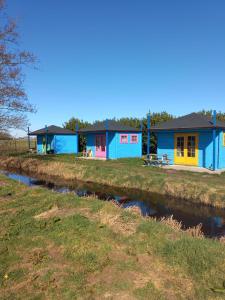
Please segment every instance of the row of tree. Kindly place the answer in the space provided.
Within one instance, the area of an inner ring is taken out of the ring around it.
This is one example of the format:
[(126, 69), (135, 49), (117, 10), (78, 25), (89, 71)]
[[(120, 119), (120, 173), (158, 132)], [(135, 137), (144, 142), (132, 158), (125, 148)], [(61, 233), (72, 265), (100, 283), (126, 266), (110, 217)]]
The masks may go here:
[[(134, 118), (126, 117), (118, 119), (113, 119), (125, 125), (127, 125), (131, 126), (135, 128), (140, 128), (141, 124), (142, 125), (143, 135), (143, 139), (142, 148), (144, 154), (146, 153), (147, 149), (147, 114), (146, 117), (142, 118)], [(167, 121), (175, 118), (176, 117), (164, 111), (163, 112), (157, 113), (150, 113), (151, 117), (151, 126), (153, 126), (165, 121)], [(63, 124), (64, 127), (71, 130), (75, 130), (77, 123), (79, 127), (80, 128), (86, 128), (92, 124), (88, 122), (81, 120), (78, 118), (73, 117)], [(155, 135), (151, 133), (151, 153), (155, 153), (156, 152), (157, 144), (157, 140)], [(86, 140), (85, 136), (80, 136), (79, 143), (79, 148), (81, 152), (86, 146)], [(224, 121), (225, 123), (225, 113), (219, 112), (217, 115), (218, 120)], [(198, 113), (205, 115), (210, 116), (212, 115), (212, 111), (203, 110)], [(97, 122), (100, 122), (96, 120), (93, 124)]]

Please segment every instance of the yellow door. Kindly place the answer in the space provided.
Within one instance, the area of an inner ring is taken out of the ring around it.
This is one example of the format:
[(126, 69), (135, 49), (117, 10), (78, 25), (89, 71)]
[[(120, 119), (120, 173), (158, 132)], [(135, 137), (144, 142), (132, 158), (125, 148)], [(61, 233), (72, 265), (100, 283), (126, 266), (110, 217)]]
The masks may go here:
[(191, 165), (196, 166), (198, 165), (198, 134), (196, 133), (182, 133), (180, 134), (175, 134), (174, 160), (175, 164)]

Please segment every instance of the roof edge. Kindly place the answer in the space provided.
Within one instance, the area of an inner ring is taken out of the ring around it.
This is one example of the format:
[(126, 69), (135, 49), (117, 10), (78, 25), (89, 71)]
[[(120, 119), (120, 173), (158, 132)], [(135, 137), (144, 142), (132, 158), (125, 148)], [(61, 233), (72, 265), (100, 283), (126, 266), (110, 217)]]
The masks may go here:
[(216, 125), (218, 126), (214, 126), (208, 127), (209, 126), (203, 127), (182, 127), (176, 128), (178, 127), (174, 128), (150, 128), (150, 131), (154, 132), (155, 130), (155, 132), (158, 131), (165, 131), (180, 130), (189, 130), (204, 129), (225, 129), (225, 125), (224, 127), (222, 126), (220, 126)]
[(142, 130), (141, 129), (137, 129), (123, 130), (113, 130), (109, 129), (109, 130), (104, 129), (100, 130), (96, 130), (92, 129), (94, 130), (88, 129), (87, 130), (83, 129), (85, 130), (80, 130), (77, 132), (82, 134), (86, 133), (90, 133), (103, 132), (107, 132), (105, 131), (112, 132), (142, 132)]

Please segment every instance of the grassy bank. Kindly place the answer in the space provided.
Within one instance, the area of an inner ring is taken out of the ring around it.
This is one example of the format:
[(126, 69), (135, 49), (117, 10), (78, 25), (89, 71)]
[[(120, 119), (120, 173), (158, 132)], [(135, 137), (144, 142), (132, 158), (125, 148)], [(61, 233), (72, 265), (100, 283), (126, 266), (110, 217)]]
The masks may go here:
[(0, 164), (0, 168), (19, 170), (34, 176), (43, 176), (46, 178), (56, 178), (71, 181), (76, 179), (88, 182), (94, 182), (122, 188), (133, 188), (184, 199), (194, 202), (202, 203), (218, 207), (225, 207), (225, 192), (224, 188), (225, 174), (217, 175), (170, 170), (164, 170), (159, 168), (149, 167), (143, 168), (143, 162), (139, 159), (123, 159), (115, 161), (96, 161), (78, 159), (71, 155), (53, 155), (51, 156), (27, 156), (1, 157)]
[(225, 280), (225, 247), (221, 242), (199, 238), (194, 238), (185, 233), (150, 219), (144, 219), (129, 211), (120, 209), (111, 203), (107, 203), (93, 198), (79, 198), (71, 194), (62, 195), (40, 188), (30, 189), (23, 185), (0, 176), (0, 291), (1, 299), (134, 299), (224, 299), (223, 281)]

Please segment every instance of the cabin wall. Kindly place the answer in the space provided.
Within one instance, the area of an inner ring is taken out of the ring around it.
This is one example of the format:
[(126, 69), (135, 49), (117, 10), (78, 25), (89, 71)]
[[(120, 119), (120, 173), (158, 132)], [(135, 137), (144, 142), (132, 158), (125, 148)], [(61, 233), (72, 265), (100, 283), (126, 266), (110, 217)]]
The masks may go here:
[(95, 148), (96, 140), (95, 142), (96, 136), (96, 134), (94, 133), (88, 133), (86, 136), (87, 142), (86, 146), (86, 150), (87, 152), (91, 150), (92, 152), (93, 157), (95, 157)]
[(59, 154), (67, 154), (71, 153), (72, 154), (76, 154), (77, 152), (77, 137), (74, 133), (74, 135), (55, 135), (54, 138), (54, 153)]
[[(58, 154), (62, 153), (77, 153), (77, 136), (75, 135), (48, 135), (47, 137), (48, 147), (47, 145), (47, 150), (54, 150), (54, 153)], [(46, 138), (46, 135), (38, 135), (37, 138), (37, 153), (41, 154), (44, 153), (46, 152), (44, 151), (43, 150), (43, 139)]]
[(217, 165), (218, 169), (220, 169), (225, 168), (225, 152), (224, 139), (224, 135), (225, 131), (220, 130), (222, 131), (219, 132), (218, 145), (218, 152), (219, 162), (218, 160)]
[(174, 132), (158, 132), (160, 133), (156, 133), (157, 139), (157, 155), (160, 156), (167, 154), (168, 158), (170, 159), (170, 163), (173, 164), (174, 164)]
[[(38, 135), (37, 138), (37, 153), (40, 154), (45, 153), (45, 150), (43, 148), (43, 141), (44, 137), (46, 140), (46, 135)], [(48, 146), (47, 144), (47, 149), (49, 150), (54, 148), (54, 136), (52, 135), (48, 135), (47, 138)]]
[[(157, 155), (161, 156), (166, 153), (171, 161), (171, 164), (174, 164), (174, 137), (175, 133), (199, 133), (198, 156), (198, 166), (210, 169), (213, 167), (213, 134), (212, 130), (197, 130), (199, 131), (194, 130), (190, 131), (185, 130), (183, 131), (174, 131), (160, 132), (156, 133), (157, 137)], [(221, 131), (216, 131), (216, 169), (225, 168), (225, 147), (222, 147), (223, 139)]]
[(114, 159), (118, 158), (116, 156), (116, 133), (114, 132), (109, 132), (108, 135), (109, 139), (108, 144), (108, 155), (109, 159)]
[(39, 153), (39, 154), (43, 152), (43, 145), (42, 147), (43, 141), (43, 136), (42, 135), (38, 135), (37, 138), (37, 153)]
[[(114, 132), (109, 132), (108, 151), (109, 159), (113, 159), (131, 157), (141, 157), (142, 155), (142, 135), (143, 134), (134, 132), (124, 133), (128, 135), (128, 143), (126, 144), (121, 144), (120, 141), (120, 134), (122, 133)], [(87, 151), (91, 150), (93, 154), (94, 158), (95, 156), (95, 147), (96, 133), (89, 133), (86, 135), (87, 139), (87, 145), (86, 149)], [(136, 144), (131, 144), (130, 142), (131, 134), (137, 134), (138, 136), (138, 143)], [(96, 134), (105, 134), (100, 132)]]
[[(201, 131), (199, 134), (199, 166), (202, 167), (209, 169), (212, 169), (213, 167), (213, 131), (211, 130), (204, 130), (206, 131)], [(218, 134), (217, 132), (216, 139), (216, 155), (218, 151), (217, 145), (218, 143)], [(216, 160), (216, 167), (217, 165), (217, 158)]]
[[(125, 134), (129, 135), (128, 136), (128, 143), (123, 144), (121, 143), (120, 142), (120, 135), (124, 133), (122, 133), (116, 132), (114, 138), (114, 154), (113, 152), (110, 158), (114, 159), (117, 158), (124, 158), (141, 157), (142, 155), (142, 133), (136, 132), (126, 132)], [(134, 134), (138, 136), (138, 142), (136, 143), (131, 143), (131, 135)]]

